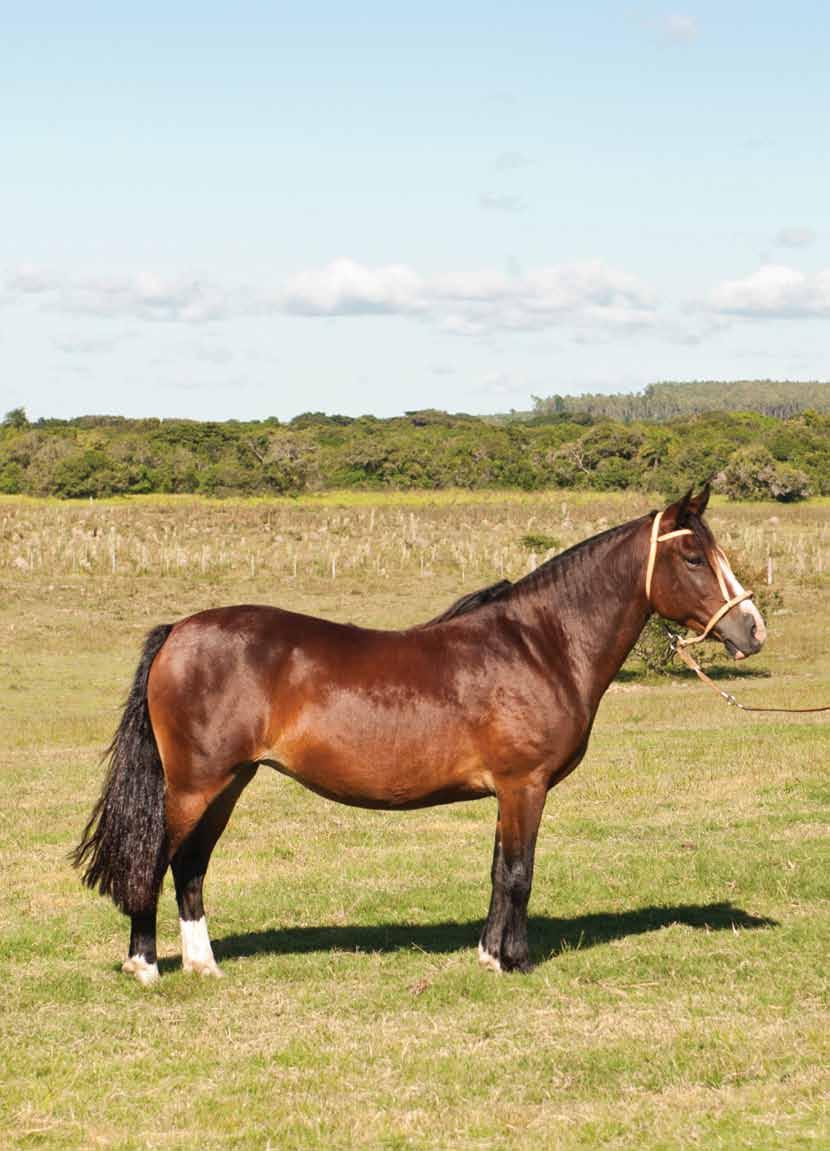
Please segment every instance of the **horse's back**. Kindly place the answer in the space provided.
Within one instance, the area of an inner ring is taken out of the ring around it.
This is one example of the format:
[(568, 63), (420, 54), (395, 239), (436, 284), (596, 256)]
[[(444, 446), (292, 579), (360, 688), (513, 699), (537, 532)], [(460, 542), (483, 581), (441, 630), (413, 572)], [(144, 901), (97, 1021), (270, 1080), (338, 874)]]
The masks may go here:
[(372, 630), (264, 605), (239, 605), (202, 611), (177, 622), (153, 664), (148, 681), (148, 704), (155, 728), (164, 727), (166, 720), (182, 734), (187, 725), (199, 730), (199, 742), (210, 743), (204, 733), (212, 727), (244, 724), (255, 745), (264, 739), (275, 696), (280, 698), (284, 710), (290, 698), (330, 694), (335, 687), (373, 690), (380, 682), (389, 687), (400, 680), (425, 691), (445, 662), (437, 656), (447, 645), (435, 632)]
[(490, 686), (497, 678), (487, 668), (499, 649), (491, 628), (469, 616), (441, 627), (392, 631), (366, 629), (266, 606), (242, 605), (205, 611), (177, 623), (152, 668), (148, 690), (150, 714), (167, 774), (184, 787), (209, 775), (221, 777), (239, 763), (269, 761), (324, 795), (370, 806), (409, 806), (435, 801), (439, 789), (450, 799), (491, 792), (484, 735), (495, 711)]

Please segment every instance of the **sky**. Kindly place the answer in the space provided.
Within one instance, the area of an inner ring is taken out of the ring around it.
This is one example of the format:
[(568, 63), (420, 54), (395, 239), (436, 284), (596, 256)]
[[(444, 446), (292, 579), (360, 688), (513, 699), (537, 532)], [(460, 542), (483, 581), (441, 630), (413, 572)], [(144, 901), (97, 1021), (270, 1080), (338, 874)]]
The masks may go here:
[(112, 4), (31, 1), (4, 7), (0, 63), (0, 410), (24, 406), (30, 418), (87, 414), (286, 419), (307, 410), (386, 416), (425, 406), (480, 413), (529, 408), (533, 394), (634, 390), (662, 379), (830, 379), (830, 82), (826, 65), (830, 10), (825, 3), (728, 0), (684, 5), (421, 0), (417, 5), (355, 2)]

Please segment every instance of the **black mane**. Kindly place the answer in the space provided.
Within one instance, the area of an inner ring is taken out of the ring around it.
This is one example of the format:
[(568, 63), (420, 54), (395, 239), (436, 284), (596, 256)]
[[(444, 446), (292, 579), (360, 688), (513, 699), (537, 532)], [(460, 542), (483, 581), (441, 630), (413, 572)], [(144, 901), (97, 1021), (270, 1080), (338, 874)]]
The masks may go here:
[(464, 595), (455, 601), (443, 612), (420, 626), (427, 627), (442, 623), (468, 613), (485, 604), (503, 598), (514, 585), (511, 581), (504, 579), (493, 584)]
[[(515, 582), (505, 579), (464, 595), (452, 603), (444, 612), (420, 625), (422, 627), (430, 627), (467, 614), (487, 604), (504, 599), (515, 590), (533, 585), (554, 573), (559, 573), (573, 562), (581, 558), (583, 553), (589, 546), (609, 540), (631, 527), (636, 520), (611, 528), (579, 542), (549, 559)], [(652, 518), (657, 513), (651, 512), (646, 518)]]
[(513, 585), (515, 589), (530, 587), (554, 574), (560, 575), (573, 564), (581, 560), (585, 551), (598, 544), (608, 542), (629, 530), (643, 519), (652, 518), (657, 513), (648, 513), (648, 515), (605, 530), (593, 536), (578, 542), (567, 549), (555, 555), (528, 573)]

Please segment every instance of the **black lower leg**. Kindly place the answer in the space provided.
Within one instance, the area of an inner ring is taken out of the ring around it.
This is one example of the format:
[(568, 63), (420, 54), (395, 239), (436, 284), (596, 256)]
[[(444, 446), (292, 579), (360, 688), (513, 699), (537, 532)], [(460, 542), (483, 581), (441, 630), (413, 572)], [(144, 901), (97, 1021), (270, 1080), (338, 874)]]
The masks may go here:
[(173, 873), (180, 918), (185, 921), (197, 921), (205, 915), (202, 895), (204, 878), (209, 858), (209, 854), (197, 829), (191, 838), (183, 845), (171, 862), (171, 869)]
[(499, 816), (492, 868), (492, 894), (489, 913), (481, 939), (481, 948), (488, 958), (505, 971), (530, 971), (527, 935), (527, 911), (531, 888), (536, 837), (546, 794), (542, 786), (507, 791), (499, 796)]
[(493, 959), (498, 959), (499, 955), (504, 925), (504, 919), (507, 908), (504, 889), (500, 879), (503, 863), (503, 858), (500, 829), (497, 823), (491, 870), (491, 898), (487, 918), (480, 939), (480, 950)]
[(530, 971), (527, 932), (527, 914), (532, 878), (532, 854), (528, 853), (529, 858), (514, 860), (511, 866), (505, 865), (505, 875), (504, 884), (506, 895), (507, 907), (501, 944), (500, 961), (504, 970)]
[(156, 907), (149, 911), (131, 915), (131, 931), (128, 957), (142, 956), (149, 966), (157, 962), (156, 943)]

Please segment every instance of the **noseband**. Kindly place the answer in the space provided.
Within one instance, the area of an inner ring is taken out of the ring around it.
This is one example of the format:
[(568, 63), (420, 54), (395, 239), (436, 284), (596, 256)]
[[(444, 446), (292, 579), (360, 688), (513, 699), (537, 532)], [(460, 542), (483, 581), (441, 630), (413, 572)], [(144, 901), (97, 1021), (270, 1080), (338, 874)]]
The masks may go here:
[[(729, 598), (728, 589), (720, 565), (712, 565), (725, 601), (710, 618), (702, 632), (696, 636), (677, 639), (677, 647), (681, 648), (703, 641), (722, 618), (736, 605), (753, 596), (753, 591), (744, 591)], [(645, 587), (647, 602), (651, 606), (651, 586), (658, 544), (667, 540), (684, 535), (693, 533), (690, 528), (680, 529), (660, 534), (661, 513), (657, 513), (653, 522), (650, 540), (650, 548), (647, 567)]]

